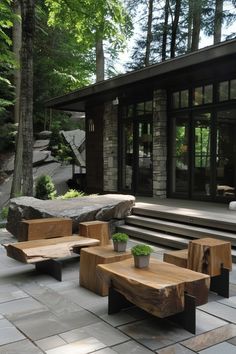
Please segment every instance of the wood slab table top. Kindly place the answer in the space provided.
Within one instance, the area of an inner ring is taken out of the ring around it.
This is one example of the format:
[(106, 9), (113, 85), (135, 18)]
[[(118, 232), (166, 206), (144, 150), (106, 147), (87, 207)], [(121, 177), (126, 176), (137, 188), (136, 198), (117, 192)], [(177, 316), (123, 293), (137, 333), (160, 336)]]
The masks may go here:
[(91, 238), (78, 236), (69, 236), (65, 237), (62, 237), (50, 239), (46, 239), (36, 240), (6, 244), (3, 246), (6, 248), (8, 256), (22, 262), (27, 263), (34, 263), (42, 261), (49, 259), (54, 259), (67, 257), (72, 255), (72, 253), (83, 247), (94, 246), (99, 245), (99, 240)]
[(208, 291), (210, 283), (210, 276), (186, 269), (178, 267), (174, 265), (151, 258), (149, 267), (142, 269), (135, 268), (133, 259), (130, 259), (115, 263), (98, 265), (97, 270), (98, 275), (106, 281), (108, 285), (112, 286), (116, 290), (122, 294), (127, 300), (139, 307), (152, 314), (161, 318), (167, 317), (177, 313), (183, 311), (184, 307), (184, 294), (185, 292), (196, 297), (196, 304), (198, 305), (206, 303), (208, 299)]

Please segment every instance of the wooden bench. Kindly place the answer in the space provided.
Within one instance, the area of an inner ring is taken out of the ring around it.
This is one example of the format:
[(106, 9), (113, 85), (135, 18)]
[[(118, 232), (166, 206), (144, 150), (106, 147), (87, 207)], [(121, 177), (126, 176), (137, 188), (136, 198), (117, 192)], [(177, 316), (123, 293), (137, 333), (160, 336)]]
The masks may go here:
[(180, 268), (174, 265), (151, 258), (149, 267), (141, 269), (135, 268), (133, 258), (119, 262), (107, 264), (99, 264), (97, 267), (97, 274), (110, 286), (108, 302), (108, 314), (115, 313), (128, 306), (135, 305), (155, 316), (162, 318), (166, 318), (171, 316), (171, 320), (181, 323), (183, 327), (193, 333), (195, 333), (196, 325), (196, 306), (208, 302), (208, 291), (210, 280), (209, 276), (204, 274), (195, 272), (188, 269)]
[(66, 236), (72, 236), (72, 219), (68, 218), (40, 218), (42, 219), (37, 219), (25, 220), (21, 221), (19, 228), (20, 228), (19, 232), (18, 241), (25, 241), (50, 238)]
[(232, 268), (231, 243), (222, 240), (210, 238), (203, 238), (195, 240), (189, 242), (188, 249), (168, 252), (164, 252), (163, 259), (164, 261), (181, 267), (186, 268), (202, 273), (207, 274), (211, 276), (211, 285), (210, 289), (225, 297), (229, 297), (229, 272)]
[(3, 245), (6, 249), (8, 256), (21, 262), (29, 264), (35, 264), (36, 270), (49, 274), (55, 278), (60, 281), (62, 280), (62, 259), (65, 258), (70, 257), (79, 252), (82, 247), (86, 247), (99, 245), (100, 241), (96, 239), (86, 237), (76, 236), (69, 236), (65, 237), (59, 237), (50, 239), (34, 240), (22, 242), (12, 243)]

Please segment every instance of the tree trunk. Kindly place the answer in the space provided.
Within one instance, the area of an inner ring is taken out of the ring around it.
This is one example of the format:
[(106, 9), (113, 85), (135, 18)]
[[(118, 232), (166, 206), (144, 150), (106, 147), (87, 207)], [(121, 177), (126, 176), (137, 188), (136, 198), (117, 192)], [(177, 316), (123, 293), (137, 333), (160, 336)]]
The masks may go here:
[(168, 27), (169, 9), (169, 0), (166, 0), (164, 10), (164, 23), (163, 27), (162, 44), (162, 61), (165, 61), (166, 57), (167, 39), (168, 31)]
[(103, 42), (102, 38), (97, 38), (96, 43), (96, 82), (103, 81), (104, 79), (104, 57)]
[(171, 58), (173, 58), (175, 57), (176, 41), (178, 26), (180, 14), (181, 4), (181, 0), (176, 0), (174, 16), (174, 19), (172, 25), (171, 45)]
[(22, 127), (23, 151), (23, 162), (22, 166), (23, 172), (23, 184), (22, 189), (23, 195), (27, 195), (29, 196), (33, 195), (33, 124), (33, 46), (34, 24), (34, 0), (21, 0), (22, 18), (22, 38), (21, 61), (22, 72), (21, 87), (21, 99), (20, 101), (21, 105)]
[(144, 62), (145, 66), (149, 66), (150, 64), (150, 53), (151, 49), (152, 35), (152, 29), (153, 11), (153, 0), (149, 0), (148, 20), (147, 29), (146, 46), (146, 50)]
[(188, 2), (189, 6), (188, 19), (188, 28), (187, 45), (187, 51), (189, 52), (191, 51), (192, 35), (193, 18), (193, 0), (189, 0)]
[(222, 22), (223, 18), (223, 0), (216, 0), (216, 4), (214, 22), (214, 44), (219, 43), (221, 40)]
[(199, 45), (200, 30), (201, 22), (201, 16), (202, 4), (202, 0), (198, 0), (193, 2), (193, 23), (192, 40), (191, 51), (194, 51), (198, 49)]
[[(20, 100), (20, 85), (21, 77), (20, 60), (21, 38), (22, 34), (21, 27), (21, 22), (19, 18), (14, 18), (13, 28), (12, 30), (13, 48), (13, 52), (17, 62), (18, 66), (15, 70), (14, 73), (15, 98), (14, 113), (14, 121), (15, 123), (19, 123), (19, 116), (20, 106), (19, 108)], [(13, 11), (15, 15), (20, 16), (21, 12), (21, 9), (19, 0), (14, 0), (13, 3)]]

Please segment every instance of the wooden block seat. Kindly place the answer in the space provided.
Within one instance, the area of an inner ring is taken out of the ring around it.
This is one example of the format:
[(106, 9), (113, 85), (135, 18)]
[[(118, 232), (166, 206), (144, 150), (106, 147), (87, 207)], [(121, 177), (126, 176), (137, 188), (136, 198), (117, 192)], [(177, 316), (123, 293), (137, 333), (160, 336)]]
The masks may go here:
[(85, 237), (77, 236), (69, 236), (65, 237), (61, 237), (49, 239), (36, 240), (21, 242), (6, 244), (4, 244), (8, 256), (21, 262), (29, 264), (35, 264), (37, 270), (49, 273), (49, 274), (54, 276), (56, 279), (61, 280), (62, 265), (60, 259), (73, 256), (73, 254), (78, 253), (82, 247), (87, 247), (99, 245), (99, 240)]
[(117, 312), (131, 304), (135, 305), (155, 316), (162, 318), (178, 315), (183, 315), (181, 322), (185, 328), (195, 333), (195, 306), (208, 302), (208, 291), (210, 280), (209, 276), (204, 274), (195, 272), (188, 269), (181, 268), (171, 264), (157, 260), (151, 257), (149, 267), (141, 269), (135, 268), (133, 259), (129, 259), (119, 262), (107, 264), (99, 264), (97, 267), (97, 274), (110, 286), (108, 306), (108, 314)]
[(95, 220), (96, 221), (81, 222), (79, 225), (79, 235), (85, 237), (96, 238), (100, 240), (100, 246), (103, 246), (109, 244), (110, 240), (110, 234), (109, 223), (107, 222)]
[(132, 257), (130, 250), (123, 252), (115, 252), (113, 249), (113, 245), (105, 245), (107, 246), (91, 247), (81, 250), (80, 255), (80, 285), (102, 296), (108, 296), (108, 287), (106, 283), (96, 275), (96, 266), (99, 264), (106, 264), (116, 262), (127, 259)]
[(21, 221), (19, 228), (20, 228), (18, 239), (18, 241), (27, 241), (31, 240), (44, 239), (56, 237), (71, 236), (72, 234), (72, 219), (68, 218), (58, 218), (46, 218), (26, 220)]
[(207, 274), (211, 276), (211, 290), (216, 291), (220, 295), (227, 297), (229, 297), (229, 273), (232, 269), (231, 243), (222, 240), (210, 238), (202, 238), (200, 239), (189, 241), (188, 249), (177, 251), (165, 252), (163, 256), (163, 261), (183, 267), (202, 273)]

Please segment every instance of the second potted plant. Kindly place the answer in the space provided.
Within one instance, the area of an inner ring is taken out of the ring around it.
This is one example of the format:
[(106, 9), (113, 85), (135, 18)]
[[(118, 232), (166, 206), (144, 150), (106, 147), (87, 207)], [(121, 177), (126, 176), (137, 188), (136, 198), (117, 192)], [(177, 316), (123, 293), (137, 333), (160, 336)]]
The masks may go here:
[(139, 244), (133, 247), (132, 246), (131, 252), (134, 258), (134, 263), (136, 268), (144, 268), (149, 266), (150, 256), (150, 255), (153, 251), (152, 247), (148, 246), (150, 245), (143, 244)]
[(125, 252), (126, 250), (127, 244), (127, 240), (128, 242), (129, 236), (127, 234), (123, 233), (116, 233), (112, 235), (113, 244), (114, 248), (114, 251), (119, 252)]

